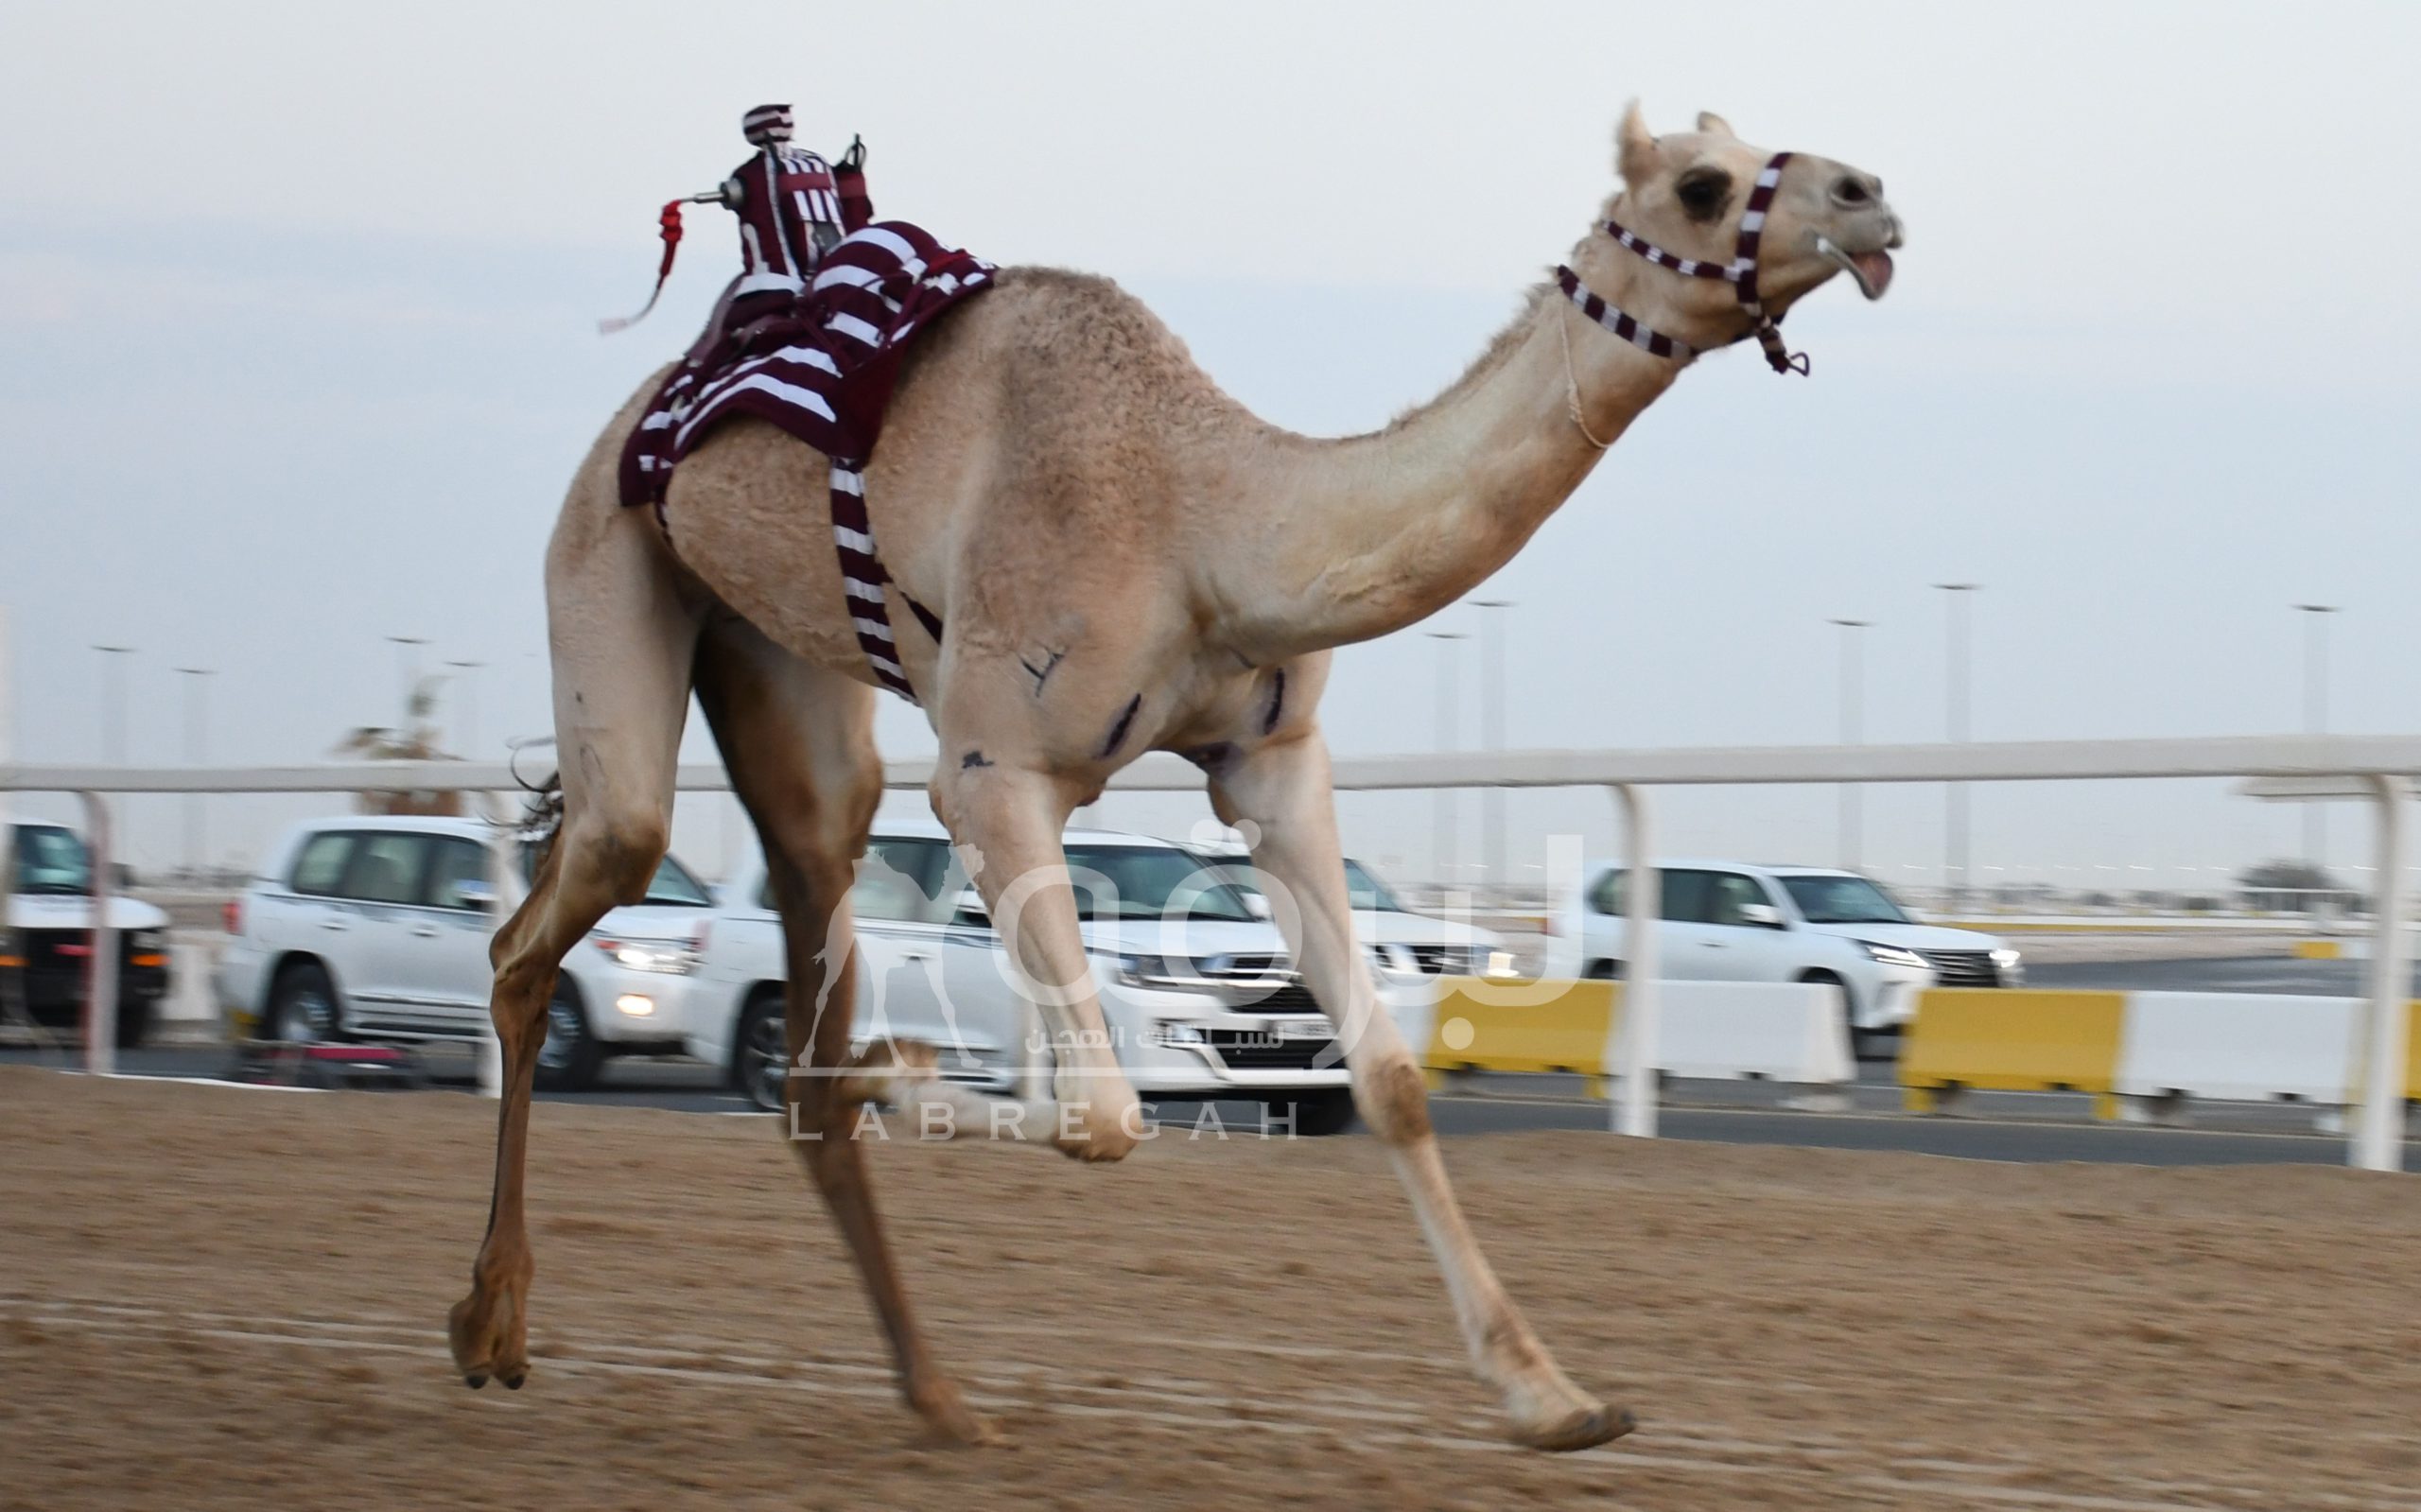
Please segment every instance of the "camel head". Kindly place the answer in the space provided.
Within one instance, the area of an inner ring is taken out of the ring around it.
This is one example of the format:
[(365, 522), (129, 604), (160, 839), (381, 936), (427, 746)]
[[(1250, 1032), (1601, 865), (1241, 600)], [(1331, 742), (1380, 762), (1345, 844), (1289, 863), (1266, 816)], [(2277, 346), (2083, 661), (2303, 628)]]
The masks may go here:
[[(1755, 324), (1733, 285), (1708, 277), (1685, 277), (1643, 262), (1606, 229), (1609, 220), (1675, 257), (1723, 267), (1734, 262), (1750, 200), (1774, 151), (1741, 141), (1720, 116), (1699, 113), (1694, 132), (1651, 134), (1635, 100), (1627, 111), (1616, 132), (1616, 165), (1625, 186), (1608, 202), (1598, 229), (1578, 251), (1573, 265), (1586, 282), (1610, 295), (1618, 287), (1629, 296), (1615, 302), (1648, 325), (1702, 349), (1739, 339)], [(1793, 152), (1779, 173), (1756, 244), (1755, 295), (1772, 317), (1839, 273), (1847, 272), (1868, 300), (1882, 298), (1895, 271), (1890, 251), (1903, 244), (1903, 224), (1884, 199), (1881, 180), (1870, 173), (1812, 153)]]

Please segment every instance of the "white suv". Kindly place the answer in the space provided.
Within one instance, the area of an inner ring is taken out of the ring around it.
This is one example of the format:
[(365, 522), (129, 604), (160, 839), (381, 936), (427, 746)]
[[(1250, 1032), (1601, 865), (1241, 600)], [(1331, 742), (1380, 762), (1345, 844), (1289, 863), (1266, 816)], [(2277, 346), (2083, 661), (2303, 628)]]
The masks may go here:
[[(489, 947), (495, 926), (489, 825), (479, 820), (362, 815), (309, 822), (289, 831), (227, 913), (231, 936), (213, 978), (216, 995), (240, 1033), (296, 1043), (337, 1039), (476, 1040), (488, 1031), (491, 979)], [(563, 962), (537, 1074), (541, 1086), (572, 1090), (590, 1085), (602, 1059), (610, 1054), (679, 1052), (689, 992), (711, 912), (711, 895), (676, 860), (665, 859), (642, 904), (612, 911)]]
[[(1299, 1134), (1341, 1132), (1353, 1119), (1348, 1074), (1327, 1019), (1288, 963), (1283, 938), (1241, 895), (1186, 849), (1151, 837), (1074, 829), (1064, 840), (1083, 919), (1081, 929), (1115, 1053), (1140, 1096), (1261, 1100)], [(882, 824), (871, 837), (852, 892), (859, 956), (854, 1027), (861, 1041), (884, 1035), (935, 1046), (945, 1078), (1003, 1090), (1024, 1070), (1048, 1072), (1048, 1051), (1032, 1048), (1037, 1029), (1006, 955), (938, 823)], [(784, 1015), (786, 963), (781, 930), (758, 860), (724, 888), (693, 1004), (687, 1046), (697, 1058), (727, 1067), (735, 1085), (762, 1106), (778, 1106), (786, 1066)]]
[[(2023, 981), (2020, 954), (1995, 936), (1919, 923), (1879, 884), (1852, 872), (1822, 868), (1751, 865), (1728, 861), (1660, 861), (1662, 897), (1660, 934), (1661, 976), (1672, 980), (1826, 982), (1842, 988), (1852, 1031), (1863, 1049), (1878, 1034), (1897, 1031), (1913, 1017), (1917, 992), (1927, 986), (2012, 986)], [(1589, 977), (1619, 977), (1625, 957), (1625, 871), (1600, 862), (1588, 868), (1577, 895), (1566, 901), (1549, 962), (1560, 970)]]
[[(1417, 912), (1405, 905), (1385, 882), (1354, 858), (1346, 857), (1343, 865), (1356, 938), (1363, 944), (1383, 982), (1426, 976), (1512, 976), (1514, 960), (1502, 936), (1485, 928)], [(1269, 916), (1263, 882), (1246, 851), (1238, 845), (1206, 846), (1199, 852), (1243, 893), (1257, 913)]]

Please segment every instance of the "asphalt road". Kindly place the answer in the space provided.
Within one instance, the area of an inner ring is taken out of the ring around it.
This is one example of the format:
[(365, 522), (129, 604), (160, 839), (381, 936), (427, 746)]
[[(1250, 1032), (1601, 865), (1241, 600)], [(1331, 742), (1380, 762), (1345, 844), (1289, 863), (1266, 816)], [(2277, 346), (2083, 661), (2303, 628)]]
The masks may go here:
[[(2172, 1128), (2095, 1122), (2087, 1098), (2063, 1094), (1979, 1094), (1964, 1117), (1922, 1117), (1902, 1112), (1888, 1066), (1870, 1065), (1840, 1110), (1811, 1111), (1789, 1104), (1793, 1090), (1754, 1084), (1674, 1082), (1667, 1089), (1659, 1130), (1666, 1138), (1721, 1142), (1886, 1151), (2013, 1162), (2072, 1161), (2175, 1166), (2261, 1163), (2343, 1164), (2344, 1138), (2314, 1130), (2312, 1109), (2237, 1106), (2198, 1110), (2207, 1123), (2224, 1119), (2224, 1126)], [(1431, 1116), (1440, 1135), (1455, 1138), (1516, 1130), (1607, 1128), (1610, 1105), (1578, 1097), (1578, 1079), (1492, 1077), (1433, 1097)], [(543, 1100), (616, 1104), (707, 1114), (764, 1116), (721, 1086), (709, 1069), (688, 1062), (626, 1060), (608, 1064), (601, 1088), (579, 1094), (540, 1094)], [(1163, 1103), (1152, 1109), (1172, 1136), (1182, 1131), (1202, 1138), (1260, 1137), (1262, 1109), (1252, 1103)], [(120, 1056), (120, 1074), (217, 1079), (230, 1069), (229, 1052), (212, 1047), (136, 1051)], [(469, 1055), (440, 1051), (429, 1058), (433, 1093), (395, 1095), (461, 1095), (473, 1089)], [(0, 1064), (61, 1064), (58, 1055), (5, 1048)], [(2406, 1169), (2421, 1171), (2421, 1139), (2407, 1143)]]
[[(1906, 1114), (1889, 1065), (1870, 1063), (1855, 1086), (1823, 1112), (1794, 1104), (1799, 1089), (1754, 1083), (1674, 1083), (1666, 1089), (1659, 1132), (1674, 1138), (1903, 1152), (2004, 1161), (2095, 1161), (2172, 1166), (2277, 1162), (2338, 1164), (2345, 1157), (2343, 1136), (2319, 1130), (2309, 1107), (2254, 1104), (2201, 1104), (2192, 1109), (2195, 1128), (2168, 1128), (2096, 1121), (2090, 1099), (2069, 1094), (1976, 1094), (1957, 1118)], [(2352, 996), (2365, 991), (2365, 963), (2271, 957), (2037, 965), (2029, 973), (2029, 986)], [(1510, 1130), (1605, 1128), (1609, 1105), (1583, 1098), (1577, 1077), (1482, 1077), (1470, 1079), (1433, 1099), (1433, 1120), (1441, 1135), (1458, 1138)], [(753, 1113), (708, 1068), (677, 1059), (608, 1062), (598, 1090), (540, 1096), (711, 1114)], [(1254, 1103), (1169, 1103), (1154, 1109), (1165, 1124), (1198, 1130), (1201, 1137), (1249, 1137), (1261, 1128), (1262, 1111)], [(230, 1069), (229, 1051), (211, 1047), (148, 1049), (120, 1056), (127, 1074), (216, 1079)], [(469, 1091), (474, 1074), (468, 1052), (442, 1047), (427, 1057), (432, 1085), (442, 1089)], [(59, 1063), (58, 1055), (0, 1047), (0, 1064)], [(2407, 1169), (2421, 1170), (2421, 1141), (2407, 1144)]]

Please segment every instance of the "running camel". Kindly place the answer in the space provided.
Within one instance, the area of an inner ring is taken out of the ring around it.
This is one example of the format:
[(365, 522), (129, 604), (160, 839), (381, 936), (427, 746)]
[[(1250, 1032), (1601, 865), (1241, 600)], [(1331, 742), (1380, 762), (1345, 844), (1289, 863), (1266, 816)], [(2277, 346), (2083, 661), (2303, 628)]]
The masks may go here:
[[(1499, 1283), (1455, 1203), (1428, 1119), (1421, 1072), (1385, 1013), (1351, 930), (1318, 707), (1333, 648), (1399, 631), (1454, 601), (1507, 562), (1698, 354), (1752, 338), (1778, 372), (1803, 371), (1773, 322), (1838, 272), (1880, 298), (1903, 233), (1876, 177), (1824, 158), (1755, 148), (1709, 113), (1689, 132), (1651, 135), (1634, 104), (1615, 133), (1616, 188), (1551, 278), (1445, 393), (1371, 435), (1315, 440), (1263, 423), (1220, 391), (1146, 307), (1105, 278), (1019, 267), (917, 339), (901, 373), (863, 492), (883, 553), (899, 660), (940, 741), (930, 795), (1012, 952), (1034, 995), (1057, 1051), (1046, 1138), (1086, 1161), (1123, 1157), (1141, 1135), (1135, 1097), (1110, 1052), (1063, 869), (1061, 826), (1119, 769), (1148, 751), (1175, 751), (1204, 769), (1214, 811), (1253, 837), (1298, 967), (1346, 1045), (1355, 1104), (1402, 1180), (1478, 1373), (1500, 1396), (1513, 1439), (1550, 1451), (1597, 1445), (1631, 1425), (1566, 1378)], [(532, 1076), (558, 963), (610, 907), (638, 901), (668, 843), (678, 742), (694, 691), (763, 844), (787, 939), (791, 1114), (806, 1166), (847, 1241), (891, 1343), (903, 1396), (941, 1437), (989, 1438), (914, 1323), (850, 1129), (880, 1074), (850, 1074), (851, 956), (847, 895), (882, 786), (872, 729), (877, 694), (824, 514), (827, 460), (760, 420), (725, 424), (678, 466), (661, 516), (618, 503), (615, 467), (653, 383), (607, 426), (572, 483), (545, 560), (563, 814), (529, 896), (496, 938), (493, 1003), (504, 1084), (491, 1221), (449, 1330), (454, 1360), (470, 1384), (523, 1382), (533, 1260), (525, 1222), (524, 1159)]]

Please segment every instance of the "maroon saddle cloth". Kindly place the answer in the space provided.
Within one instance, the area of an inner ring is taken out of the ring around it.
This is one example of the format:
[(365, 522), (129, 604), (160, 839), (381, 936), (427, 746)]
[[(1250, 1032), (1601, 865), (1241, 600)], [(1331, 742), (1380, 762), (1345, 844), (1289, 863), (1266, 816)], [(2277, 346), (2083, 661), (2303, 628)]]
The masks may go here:
[[(920, 228), (897, 220), (865, 226), (829, 248), (805, 291), (764, 311), (765, 295), (750, 295), (740, 322), (705, 339), (663, 381), (625, 445), (620, 463), (620, 497), (624, 506), (653, 506), (660, 518), (673, 470), (723, 420), (744, 414), (766, 420), (830, 459), (830, 499), (835, 540), (857, 635), (878, 682), (914, 702), (890, 628), (885, 588), (891, 581), (879, 557), (864, 500), (864, 469), (873, 455), (902, 355), (914, 337), (966, 299), (992, 286), (996, 267), (962, 250), (944, 248)], [(939, 641), (942, 622), (901, 592), (927, 633)]]

